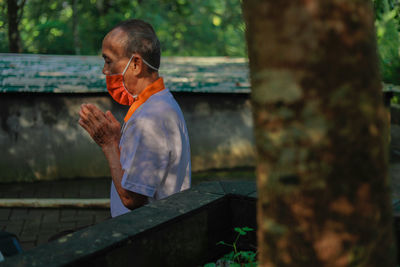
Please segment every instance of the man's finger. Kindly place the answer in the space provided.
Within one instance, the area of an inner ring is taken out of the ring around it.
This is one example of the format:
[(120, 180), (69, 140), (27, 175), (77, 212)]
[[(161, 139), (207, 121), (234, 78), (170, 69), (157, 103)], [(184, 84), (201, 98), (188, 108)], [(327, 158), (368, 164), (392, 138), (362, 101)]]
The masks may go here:
[(91, 113), (103, 113), (98, 107), (92, 104), (87, 104), (86, 107)]
[(92, 113), (87, 107), (84, 103), (82, 106), (81, 104), (81, 109), (79, 113), (80, 116), (83, 117), (87, 118), (87, 120)]
[(94, 125), (95, 123), (96, 118), (93, 115), (93, 114), (83, 111), (86, 109), (83, 108), (79, 113), (80, 119), (81, 119), (88, 125)]
[(81, 127), (84, 128), (91, 136), (91, 127), (89, 127), (81, 118), (78, 122)]
[(82, 114), (87, 115), (83, 117), (85, 118), (93, 125), (97, 125), (98, 123), (102, 123), (108, 122), (106, 117), (104, 113), (99, 109), (95, 106), (91, 104), (85, 104), (87, 105), (82, 105), (81, 108)]
[(110, 111), (107, 111), (106, 113), (106, 117), (113, 123), (115, 124), (116, 123), (120, 124), (119, 123)]
[(88, 108), (88, 104), (82, 104), (81, 106), (81, 110), (86, 113), (91, 113), (90, 109)]
[(93, 105), (87, 104), (82, 104), (81, 107), (81, 111), (89, 117), (90, 115), (95, 116), (93, 115), (94, 113)]
[(87, 120), (88, 119), (88, 115), (82, 110), (80, 110), (79, 114), (80, 118)]
[(97, 120), (102, 122), (107, 121), (107, 117), (106, 116), (100, 109), (95, 106), (91, 104), (88, 104), (88, 108), (91, 112), (93, 115)]

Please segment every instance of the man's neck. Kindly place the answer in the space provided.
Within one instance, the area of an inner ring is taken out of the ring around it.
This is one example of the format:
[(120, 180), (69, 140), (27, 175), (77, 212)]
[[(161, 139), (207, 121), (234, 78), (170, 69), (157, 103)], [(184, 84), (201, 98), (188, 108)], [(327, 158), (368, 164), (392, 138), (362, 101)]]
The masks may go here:
[(146, 88), (151, 84), (155, 82), (159, 77), (159, 76), (158, 72), (154, 72), (147, 76), (142, 78), (138, 80), (136, 89), (137, 88), (138, 89), (136, 92), (137, 96), (138, 95)]

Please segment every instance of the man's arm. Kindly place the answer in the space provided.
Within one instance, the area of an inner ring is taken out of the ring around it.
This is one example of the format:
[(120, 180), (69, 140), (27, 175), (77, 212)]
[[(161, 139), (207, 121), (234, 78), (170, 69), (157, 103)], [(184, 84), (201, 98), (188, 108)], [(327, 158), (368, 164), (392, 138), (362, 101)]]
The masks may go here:
[(147, 203), (147, 197), (143, 195), (124, 189), (121, 184), (122, 179), (124, 172), (121, 165), (120, 160), (119, 139), (120, 141), (120, 124), (111, 113), (110, 111), (104, 113), (94, 105), (90, 104), (83, 104), (81, 107), (79, 124), (87, 131), (92, 138), (102, 149), (108, 162), (113, 182), (120, 198), (125, 207), (132, 210), (141, 206)]

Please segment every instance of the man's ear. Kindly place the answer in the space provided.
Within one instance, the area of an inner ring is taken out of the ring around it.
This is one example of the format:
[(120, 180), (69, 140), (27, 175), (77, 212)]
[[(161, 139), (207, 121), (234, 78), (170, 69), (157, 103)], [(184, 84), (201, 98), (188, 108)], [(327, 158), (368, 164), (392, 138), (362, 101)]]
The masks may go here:
[(138, 75), (142, 73), (143, 69), (143, 62), (140, 56), (136, 55), (134, 55), (132, 59), (132, 64), (131, 62), (130, 67), (132, 67), (132, 70), (135, 75)]

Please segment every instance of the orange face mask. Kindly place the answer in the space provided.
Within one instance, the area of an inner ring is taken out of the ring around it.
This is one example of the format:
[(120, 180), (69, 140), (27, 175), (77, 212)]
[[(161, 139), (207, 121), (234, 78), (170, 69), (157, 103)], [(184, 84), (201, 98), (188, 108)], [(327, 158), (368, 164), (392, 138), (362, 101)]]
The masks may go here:
[[(134, 55), (132, 55), (124, 70), (121, 74), (106, 75), (106, 82), (107, 88), (109, 93), (115, 101), (123, 105), (127, 105), (131, 106), (137, 96), (138, 95), (132, 95), (126, 88), (124, 82), (124, 75), (128, 68), (132, 60)], [(142, 61), (149, 67), (157, 71), (159, 70), (153, 66), (146, 61), (142, 58)]]
[(134, 100), (137, 96), (135, 96), (129, 93), (129, 92), (126, 88), (124, 82), (124, 75), (130, 64), (133, 58), (133, 55), (132, 55), (124, 70), (121, 74), (118, 74), (106, 75), (106, 83), (109, 94), (111, 95), (114, 100), (120, 104), (125, 105), (129, 105), (129, 106), (133, 104)]

